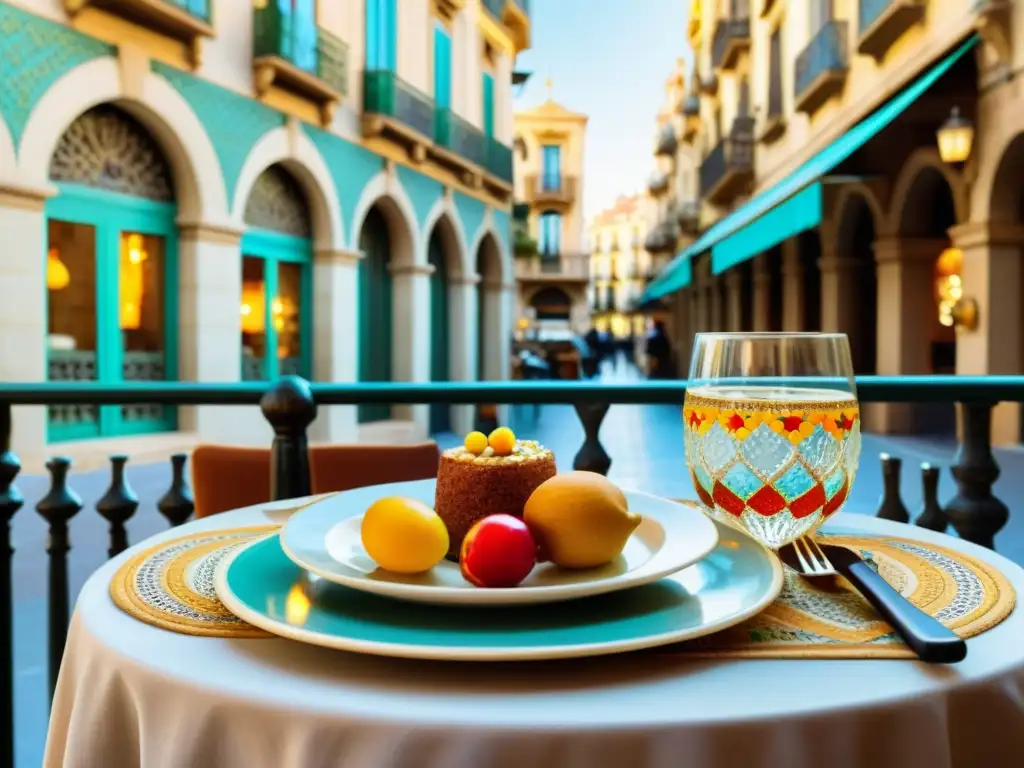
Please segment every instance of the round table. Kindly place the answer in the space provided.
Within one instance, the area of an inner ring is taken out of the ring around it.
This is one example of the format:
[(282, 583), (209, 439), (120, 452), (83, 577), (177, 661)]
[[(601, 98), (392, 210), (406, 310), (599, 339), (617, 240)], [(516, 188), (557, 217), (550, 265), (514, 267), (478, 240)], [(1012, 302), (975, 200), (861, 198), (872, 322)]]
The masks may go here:
[[(133, 768), (665, 768), (822, 768), (965, 768), (1021, 765), (1024, 747), (1024, 611), (1018, 609), (999, 626), (968, 641), (968, 658), (948, 668), (898, 660), (697, 660), (649, 652), (568, 662), (483, 664), (402, 661), (336, 652), (283, 640), (246, 640), (185, 636), (146, 625), (119, 611), (108, 594), (116, 568), (142, 548), (192, 532), (268, 524), (274, 505), (262, 505), (197, 521), (145, 541), (100, 568), (85, 584), (75, 609), (51, 717), (44, 765), (48, 768)], [(1024, 595), (1024, 570), (990, 551), (949, 537), (872, 518), (840, 514), (829, 528), (922, 539), (961, 550), (998, 568)]]

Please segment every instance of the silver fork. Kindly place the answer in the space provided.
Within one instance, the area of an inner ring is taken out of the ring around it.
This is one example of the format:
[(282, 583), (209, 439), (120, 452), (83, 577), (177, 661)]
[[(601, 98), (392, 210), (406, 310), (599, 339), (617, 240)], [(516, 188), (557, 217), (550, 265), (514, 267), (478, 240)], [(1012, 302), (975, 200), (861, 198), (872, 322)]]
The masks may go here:
[(955, 663), (965, 659), (967, 652), (966, 642), (951, 630), (910, 602), (892, 587), (873, 569), (851, 550), (844, 547), (820, 543), (813, 538), (804, 536), (779, 550), (780, 559), (789, 567), (809, 579), (841, 575), (847, 578), (879, 613), (901, 636), (922, 661), (937, 663)]

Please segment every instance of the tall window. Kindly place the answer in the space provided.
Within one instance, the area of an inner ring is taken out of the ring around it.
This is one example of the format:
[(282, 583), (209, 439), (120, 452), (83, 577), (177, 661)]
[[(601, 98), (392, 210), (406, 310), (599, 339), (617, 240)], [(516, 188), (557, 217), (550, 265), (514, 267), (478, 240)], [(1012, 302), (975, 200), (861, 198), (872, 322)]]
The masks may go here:
[(495, 112), (495, 98), (494, 77), (492, 73), (484, 71), (482, 83), (483, 123), (483, 129), (486, 136), (491, 137), (494, 135)]
[(436, 21), (434, 36), (434, 96), (437, 107), (447, 109), (451, 107), (452, 74), (452, 44), (450, 32), (441, 21)]
[(782, 104), (782, 69), (781, 46), (781, 28), (776, 28), (772, 33), (770, 40), (770, 55), (768, 101), (768, 117), (774, 117), (781, 116), (783, 111)]
[(739, 92), (738, 115), (741, 117), (747, 117), (750, 113), (750, 100), (749, 83), (747, 77), (742, 77), (739, 82)]
[(397, 68), (397, 11), (396, 0), (366, 0), (366, 70), (386, 70), (394, 72)]
[(300, 68), (309, 72), (317, 72), (318, 46), (318, 30), (316, 20), (316, 0), (278, 0), (283, 13), (281, 22), (291, 25), (291, 34), (287, 37), (292, 47), (291, 54), (293, 62)]
[(542, 147), (542, 189), (545, 191), (559, 191), (561, 184), (561, 147), (557, 145), (546, 145)]
[(562, 218), (560, 214), (546, 210), (541, 216), (540, 223), (539, 253), (543, 256), (550, 257), (557, 256), (560, 252), (560, 243), (562, 224)]

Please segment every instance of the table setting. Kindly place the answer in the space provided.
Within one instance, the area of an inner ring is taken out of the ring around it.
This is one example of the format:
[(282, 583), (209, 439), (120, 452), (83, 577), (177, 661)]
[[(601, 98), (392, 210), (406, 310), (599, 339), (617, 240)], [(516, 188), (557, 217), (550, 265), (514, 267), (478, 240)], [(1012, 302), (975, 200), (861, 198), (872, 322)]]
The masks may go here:
[(101, 567), (87, 582), (76, 605), (51, 714), (44, 766), (326, 766), (400, 768), (538, 766), (594, 767), (731, 766), (1012, 766), (1024, 755), (1024, 618), (1013, 609), (1024, 571), (990, 550), (938, 533), (843, 511), (860, 455), (860, 417), (846, 337), (840, 334), (698, 334), (684, 403), (680, 466), (692, 479), (696, 501), (660, 498), (589, 472), (557, 472), (551, 451), (502, 427), (442, 453), (437, 478), (260, 505), (197, 520), (142, 543)]

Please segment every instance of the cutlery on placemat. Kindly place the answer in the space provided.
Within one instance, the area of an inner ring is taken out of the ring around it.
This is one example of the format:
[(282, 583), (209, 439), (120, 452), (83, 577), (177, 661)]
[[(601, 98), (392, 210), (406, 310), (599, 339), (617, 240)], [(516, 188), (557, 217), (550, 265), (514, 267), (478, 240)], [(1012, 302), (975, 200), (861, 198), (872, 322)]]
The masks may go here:
[(809, 537), (803, 537), (777, 551), (783, 563), (809, 579), (842, 575), (853, 584), (864, 597), (895, 630), (922, 661), (933, 663), (955, 663), (965, 659), (967, 652), (966, 642), (940, 622), (920, 609), (900, 594), (863, 560), (852, 551), (844, 547), (821, 543)]

